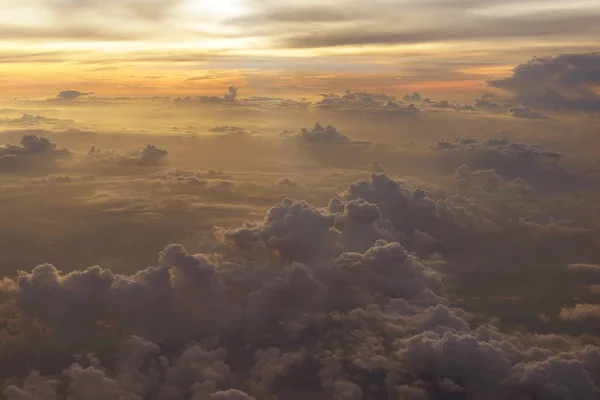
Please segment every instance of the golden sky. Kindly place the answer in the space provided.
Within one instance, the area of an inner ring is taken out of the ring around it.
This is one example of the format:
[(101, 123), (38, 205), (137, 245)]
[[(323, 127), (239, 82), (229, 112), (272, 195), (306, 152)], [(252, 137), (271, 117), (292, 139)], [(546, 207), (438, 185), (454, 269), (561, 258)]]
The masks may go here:
[(484, 79), (506, 76), (512, 67), (535, 56), (598, 50), (600, 33), (600, 0), (559, 1), (555, 0), (374, 0), (368, 1), (262, 0), (0, 0), (0, 91), (5, 96), (45, 96), (68, 88), (104, 95), (189, 95), (222, 93), (225, 86), (238, 85), (245, 94), (294, 95), (340, 91), (345, 89), (396, 92), (410, 91), (470, 93), (484, 90)]

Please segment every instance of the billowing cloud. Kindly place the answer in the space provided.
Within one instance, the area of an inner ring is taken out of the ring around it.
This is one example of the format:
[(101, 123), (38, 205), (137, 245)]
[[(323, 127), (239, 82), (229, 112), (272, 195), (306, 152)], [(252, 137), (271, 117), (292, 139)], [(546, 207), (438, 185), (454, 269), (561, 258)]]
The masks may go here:
[(422, 96), (417, 92), (415, 92), (411, 94), (405, 94), (407, 95), (403, 96), (403, 100), (407, 102), (419, 102), (422, 100)]
[(8, 118), (0, 119), (0, 125), (17, 126), (25, 127), (36, 126), (40, 126), (47, 125), (65, 127), (70, 125), (74, 123), (75, 121), (71, 119), (64, 119), (47, 117), (39, 115), (35, 115), (24, 113), (21, 117), (17, 118)]
[(312, 129), (303, 128), (298, 132), (283, 130), (280, 135), (285, 138), (292, 138), (302, 143), (313, 144), (327, 144), (331, 143), (346, 144), (367, 144), (370, 142), (358, 141), (353, 140), (341, 133), (333, 126), (329, 125), (323, 126), (317, 122)]
[(400, 113), (415, 113), (419, 111), (413, 104), (405, 105), (399, 102), (392, 96), (382, 93), (360, 92), (353, 92), (348, 90), (342, 95), (332, 93), (326, 94), (320, 94), (323, 99), (315, 103), (315, 107), (326, 109), (345, 111), (365, 111), (391, 113), (397, 112)]
[(547, 118), (544, 115), (532, 110), (531, 108), (527, 107), (512, 107), (508, 109), (508, 113), (512, 116), (516, 118), (535, 119), (543, 119)]
[(195, 97), (175, 98), (175, 104), (193, 104), (195, 103), (204, 104), (235, 103), (237, 98), (238, 92), (238, 88), (234, 87), (229, 87), (228, 92), (221, 97), (217, 96), (199, 96)]
[(150, 167), (162, 165), (168, 154), (166, 150), (158, 148), (154, 145), (148, 145), (141, 150), (135, 150), (125, 154), (120, 154), (113, 151), (104, 151), (93, 146), (88, 153), (86, 162), (92, 165), (105, 166), (109, 167), (120, 166), (125, 167), (129, 166)]
[(596, 111), (600, 109), (600, 95), (593, 90), (600, 85), (600, 53), (595, 52), (579, 54), (567, 54), (551, 57), (534, 58), (527, 62), (516, 67), (510, 77), (488, 81), (489, 86), (507, 90), (513, 94), (516, 100), (526, 106), (544, 108), (571, 109), (583, 111)]
[(454, 151), (485, 151), (491, 153), (501, 154), (507, 157), (526, 159), (547, 158), (559, 161), (563, 154), (554, 151), (548, 150), (538, 144), (530, 143), (524, 143), (510, 142), (506, 139), (491, 139), (481, 142), (472, 138), (459, 138), (454, 141), (441, 140), (435, 145), (431, 147), (436, 150), (443, 151), (451, 150)]
[(257, 135), (258, 132), (235, 126), (218, 126), (210, 129), (210, 132), (216, 134), (220, 136), (246, 136)]
[[(358, 399), (381, 396), (419, 399), (453, 397), (507, 400), (521, 397), (595, 399), (600, 393), (600, 350), (567, 336), (500, 331), (493, 322), (457, 307), (442, 272), (409, 251), (411, 247), (466, 230), (481, 232), (464, 200), (429, 192), (375, 173), (370, 179), (355, 182), (322, 209), (302, 200), (285, 199), (268, 210), (262, 220), (236, 228), (217, 227), (215, 234), (219, 243), (210, 254), (192, 254), (179, 244), (169, 244), (160, 251), (155, 266), (123, 274), (98, 266), (62, 272), (52, 264), (43, 264), (0, 282), (2, 298), (10, 300), (0, 306), (11, 332), (2, 338), (0, 369), (3, 377), (14, 376), (3, 388), (6, 399), (70, 399), (83, 398), (122, 399), (210, 399), (313, 398)], [(473, 171), (462, 167), (457, 177), (490, 192), (527, 190), (523, 181), (504, 181), (491, 171)], [(595, 318), (594, 306), (578, 305), (560, 312), (564, 322)], [(190, 173), (172, 171), (173, 179)], [(205, 175), (219, 176), (217, 171)]]
[(6, 145), (0, 149), (0, 173), (5, 172), (21, 172), (35, 170), (42, 170), (46, 168), (54, 168), (57, 161), (71, 156), (72, 154), (67, 148), (59, 148), (55, 143), (44, 137), (39, 136), (35, 134), (25, 134), (21, 139), (20, 146)]
[(87, 93), (76, 90), (66, 90), (59, 92), (56, 97), (57, 100), (66, 101), (73, 101), (79, 98), (80, 97), (89, 95), (94, 93)]

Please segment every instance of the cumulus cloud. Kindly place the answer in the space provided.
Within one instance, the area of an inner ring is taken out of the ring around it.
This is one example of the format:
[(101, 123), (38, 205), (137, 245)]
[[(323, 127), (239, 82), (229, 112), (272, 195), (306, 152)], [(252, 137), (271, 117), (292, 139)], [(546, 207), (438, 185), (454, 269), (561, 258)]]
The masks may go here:
[(26, 113), (18, 118), (8, 118), (0, 119), (0, 125), (19, 126), (27, 126), (52, 125), (67, 126), (72, 124), (76, 121), (69, 119), (63, 119), (46, 117), (39, 115), (33, 115)]
[(462, 105), (452, 103), (447, 100), (434, 101), (428, 98), (423, 99), (423, 104), (434, 110), (443, 110), (466, 111), (475, 111), (475, 108), (471, 105), (468, 104)]
[(325, 210), (318, 209), (305, 202), (287, 198), (283, 202), (270, 209), (261, 223), (251, 224), (246, 227), (230, 230), (220, 229), (216, 232), (221, 239), (243, 253), (268, 253), (276, 252), (286, 259), (301, 261), (308, 258), (328, 253), (332, 251), (336, 252), (335, 245), (339, 232), (334, 229), (335, 218)]
[[(380, 174), (373, 174), (370, 179), (353, 183), (339, 197), (332, 198), (326, 210), (299, 200), (285, 199), (267, 211), (263, 220), (235, 228), (215, 228), (220, 245), (210, 254), (192, 254), (179, 244), (169, 244), (160, 252), (155, 266), (126, 275), (97, 266), (65, 273), (48, 263), (1, 281), (2, 313), (12, 332), (1, 337), (0, 364), (3, 377), (15, 376), (3, 388), (5, 397), (11, 400), (30, 398), (66, 399), (87, 398), (118, 399), (210, 399), (313, 398), (356, 399), (400, 396), (412, 399), (442, 398), (454, 396), (477, 399), (554, 398), (595, 399), (600, 392), (600, 350), (567, 337), (503, 332), (452, 303), (442, 274), (408, 251), (411, 243), (426, 242), (467, 218), (455, 199), (451, 201)], [(493, 191), (504, 184), (489, 172), (460, 171), (461, 179), (489, 182)], [(563, 312), (572, 320), (573, 310)]]
[(232, 175), (219, 170), (210, 169), (205, 172), (194, 171), (182, 169), (176, 169), (157, 173), (151, 175), (152, 178), (160, 180), (169, 183), (186, 184), (203, 185), (213, 180), (224, 180), (231, 179)]
[(120, 154), (113, 151), (104, 151), (93, 146), (88, 153), (86, 160), (90, 165), (109, 166), (127, 166), (150, 167), (162, 165), (168, 154), (166, 150), (158, 148), (154, 145), (148, 145), (141, 150), (134, 150), (124, 154)]
[(575, 273), (587, 274), (595, 276), (600, 277), (600, 265), (590, 264), (573, 263), (567, 265), (567, 271)]
[(354, 200), (363, 199), (378, 206), (384, 218), (390, 220), (396, 230), (409, 234), (409, 240), (418, 231), (426, 233), (436, 238), (442, 238), (460, 233), (462, 231), (470, 231), (484, 228), (490, 224), (486, 214), (479, 206), (463, 198), (446, 196), (442, 193), (429, 193), (420, 188), (415, 188), (405, 183), (392, 180), (385, 174), (378, 174), (374, 173), (369, 180), (364, 180), (351, 184), (343, 194), (343, 198), (347, 200)]
[(66, 90), (59, 92), (56, 97), (57, 100), (64, 101), (73, 101), (83, 96), (87, 96), (94, 93), (88, 92), (83, 92), (76, 90)]
[(334, 126), (330, 125), (322, 126), (317, 122), (312, 129), (303, 128), (297, 132), (284, 130), (281, 134), (282, 137), (287, 138), (292, 138), (302, 143), (317, 144), (326, 144), (330, 143), (347, 144), (367, 144), (370, 142), (352, 140), (347, 136), (339, 132)]
[(291, 99), (287, 99), (279, 97), (259, 96), (250, 96), (242, 100), (243, 104), (250, 107), (268, 108), (293, 109), (302, 109), (307, 108), (312, 105), (312, 102), (304, 98), (300, 100)]
[(485, 152), (489, 154), (497, 154), (511, 158), (526, 159), (546, 158), (558, 161), (562, 158), (562, 154), (558, 152), (546, 149), (539, 144), (531, 143), (510, 142), (506, 139), (501, 138), (497, 139), (491, 139), (481, 142), (473, 138), (458, 138), (454, 141), (440, 140), (431, 148), (439, 151), (459, 151), (474, 152), (478, 151)]
[(566, 307), (560, 310), (559, 318), (564, 320), (571, 321), (584, 322), (590, 319), (600, 320), (600, 304), (578, 304), (571, 308)]
[(235, 103), (237, 98), (238, 92), (238, 88), (234, 87), (229, 87), (228, 92), (221, 97), (217, 96), (207, 96), (187, 97), (183, 98), (179, 97), (174, 100), (175, 104), (192, 104), (196, 103), (205, 104), (233, 103)]
[(218, 126), (210, 129), (210, 132), (217, 134), (220, 136), (248, 136), (257, 135), (258, 132), (235, 126)]
[(567, 54), (551, 57), (535, 57), (529, 61), (516, 67), (510, 77), (488, 81), (489, 86), (507, 90), (513, 94), (518, 102), (529, 107), (567, 109), (586, 111), (597, 111), (600, 107), (600, 96), (592, 89), (600, 84), (600, 53), (596, 52), (577, 54)]
[(413, 104), (405, 105), (397, 101), (395, 97), (382, 93), (360, 92), (353, 92), (348, 90), (342, 95), (332, 93), (319, 95), (323, 98), (314, 105), (318, 108), (345, 111), (365, 111), (389, 113), (416, 113), (420, 111)]
[(531, 108), (527, 107), (512, 107), (508, 109), (509, 116), (510, 115), (516, 118), (535, 119), (543, 119), (547, 118), (544, 115), (534, 111)]
[(35, 134), (29, 133), (22, 136), (20, 142), (20, 146), (6, 145), (0, 148), (0, 172), (16, 172), (38, 170), (46, 168), (54, 168), (57, 161), (70, 157), (72, 154), (67, 148), (59, 148), (55, 143), (44, 137), (39, 136)]
[(407, 102), (418, 102), (422, 100), (422, 99), (421, 95), (417, 92), (412, 93), (414, 94), (405, 94), (407, 95), (403, 96), (403, 100)]

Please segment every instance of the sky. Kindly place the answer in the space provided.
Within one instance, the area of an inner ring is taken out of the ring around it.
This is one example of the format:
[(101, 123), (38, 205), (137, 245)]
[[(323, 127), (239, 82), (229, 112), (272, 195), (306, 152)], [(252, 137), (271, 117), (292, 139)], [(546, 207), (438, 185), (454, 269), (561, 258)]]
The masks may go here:
[(542, 56), (597, 50), (600, 31), (600, 4), (594, 0), (557, 1), (553, 0), (514, 1), (476, 0), (378, 0), (367, 2), (344, 0), (338, 2), (318, 1), (225, 0), (221, 1), (195, 0), (104, 1), (96, 0), (0, 0), (0, 90), (4, 96), (43, 96), (65, 89), (114, 95), (188, 95), (198, 93), (217, 94), (230, 85), (244, 87), (247, 94), (310, 96), (316, 91), (338, 92), (347, 89), (394, 92), (411, 91), (453, 93), (459, 97), (483, 92), (482, 82), (507, 75), (513, 67), (535, 55)]
[(0, 400), (600, 400), (600, 1), (395, 0), (354, 1), (196, 0), (0, 0)]

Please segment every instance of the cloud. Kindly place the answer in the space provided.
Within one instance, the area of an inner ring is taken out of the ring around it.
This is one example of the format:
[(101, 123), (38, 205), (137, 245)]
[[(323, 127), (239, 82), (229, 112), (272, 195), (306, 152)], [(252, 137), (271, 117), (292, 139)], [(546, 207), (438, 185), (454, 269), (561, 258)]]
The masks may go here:
[(412, 94), (405, 94), (407, 95), (403, 96), (403, 100), (407, 102), (419, 102), (422, 100), (422, 96), (417, 92), (415, 92), (411, 95)]
[(228, 92), (221, 97), (215, 96), (207, 96), (187, 97), (183, 98), (179, 97), (174, 100), (175, 104), (192, 104), (196, 103), (205, 104), (235, 103), (237, 98), (238, 90), (236, 87), (229, 87)]
[(585, 322), (587, 320), (591, 319), (600, 320), (600, 305), (596, 304), (578, 304), (571, 308), (564, 308), (560, 310), (559, 318), (569, 321)]
[(307, 108), (313, 104), (310, 101), (304, 98), (300, 100), (288, 99), (283, 98), (279, 97), (257, 96), (250, 96), (242, 100), (243, 104), (250, 107), (274, 108), (295, 109), (297, 108), (302, 109)]
[(0, 148), (0, 172), (23, 172), (37, 170), (42, 170), (46, 168), (52, 169), (56, 167), (56, 163), (60, 160), (70, 157), (72, 154), (67, 148), (58, 148), (57, 145), (48, 139), (29, 132), (21, 137), (20, 146), (6, 145)]
[(371, 142), (357, 141), (353, 140), (337, 131), (335, 127), (328, 125), (324, 127), (317, 122), (312, 129), (303, 128), (298, 132), (284, 130), (280, 135), (285, 138), (292, 138), (300, 142), (310, 144), (328, 144), (332, 143), (343, 144), (368, 144)]
[[(459, 396), (508, 400), (525, 394), (540, 398), (596, 398), (600, 390), (600, 350), (569, 337), (503, 331), (458, 307), (448, 297), (445, 277), (397, 241), (399, 226), (407, 231), (406, 241), (422, 240), (428, 231), (442, 232), (460, 214), (447, 199), (434, 200), (424, 191), (375, 173), (370, 179), (355, 183), (323, 209), (301, 200), (286, 199), (268, 210), (262, 220), (236, 228), (216, 228), (219, 244), (211, 254), (192, 254), (179, 244), (169, 244), (160, 252), (155, 266), (125, 274), (96, 266), (64, 273), (48, 263), (3, 280), (0, 291), (9, 302), (0, 305), (13, 334), (4, 336), (0, 355), (2, 376), (18, 376), (7, 382), (3, 393), (8, 400), (25, 398), (184, 399), (320, 398), (359, 399), (369, 396), (424, 398)], [(462, 178), (491, 183), (494, 191), (503, 185), (491, 172), (462, 171)], [(429, 228), (411, 232), (410, 227)]]
[(210, 132), (218, 134), (220, 136), (248, 136), (257, 135), (258, 133), (254, 131), (248, 130), (240, 127), (234, 126), (218, 126), (210, 129)]
[(554, 151), (548, 150), (538, 144), (530, 143), (509, 142), (507, 139), (491, 139), (481, 142), (472, 138), (458, 138), (454, 141), (440, 140), (431, 148), (439, 151), (479, 151), (496, 154), (500, 154), (507, 157), (521, 159), (527, 159), (546, 158), (558, 161), (562, 158), (562, 154)]
[(125, 154), (120, 154), (113, 151), (104, 151), (94, 146), (89, 151), (85, 162), (93, 166), (127, 166), (150, 167), (159, 166), (163, 164), (164, 160), (167, 156), (168, 152), (153, 145), (148, 145), (141, 150), (135, 150)]
[(363, 199), (378, 206), (383, 217), (391, 222), (396, 230), (408, 234), (409, 243), (416, 231), (427, 233), (435, 238), (443, 238), (454, 235), (475, 230), (484, 229), (491, 224), (484, 212), (479, 206), (459, 197), (447, 197), (443, 194), (436, 195), (419, 188), (414, 188), (402, 182), (398, 182), (391, 179), (385, 174), (377, 174), (373, 173), (370, 180), (364, 180), (352, 183), (342, 195), (345, 200), (354, 200)]
[(168, 183), (185, 184), (204, 185), (213, 180), (219, 181), (224, 180), (231, 179), (233, 175), (218, 170), (210, 169), (206, 172), (201, 172), (182, 169), (173, 170), (152, 174), (151, 177)]
[(592, 89), (600, 84), (600, 52), (577, 54), (567, 54), (551, 57), (534, 58), (527, 62), (517, 66), (509, 77), (487, 81), (489, 86), (510, 91), (517, 101), (528, 107), (547, 108), (586, 111), (596, 111), (600, 109), (600, 96)]
[(451, 110), (460, 111), (475, 111), (474, 107), (468, 104), (462, 105), (457, 104), (453, 104), (446, 100), (434, 101), (428, 98), (423, 99), (423, 104), (433, 109)]
[[(197, 399), (226, 398), (332, 399), (395, 398), (424, 399), (595, 399), (600, 385), (600, 351), (589, 343), (597, 343), (597, 318), (583, 306), (596, 307), (598, 294), (581, 285), (593, 267), (565, 267), (571, 263), (592, 263), (598, 259), (595, 186), (588, 185), (579, 190), (563, 190), (551, 165), (584, 168), (588, 159), (554, 161), (555, 150), (573, 153), (588, 134), (579, 129), (562, 141), (562, 129), (585, 125), (574, 118), (529, 123), (504, 117), (433, 113), (411, 118), (354, 116), (315, 108), (310, 114), (326, 114), (338, 135), (365, 130), (376, 143), (370, 146), (348, 146), (346, 141), (304, 146), (265, 135), (259, 140), (222, 140), (184, 135), (48, 132), (48, 137), (75, 150), (98, 146), (118, 149), (115, 153), (99, 151), (97, 165), (91, 159), (49, 176), (26, 179), (3, 177), (1, 190), (4, 279), (0, 280), (0, 377), (5, 398)], [(250, 127), (274, 133), (281, 126), (305, 126), (309, 114), (287, 111), (282, 115), (260, 112)], [(126, 168), (140, 163), (145, 143), (168, 149), (171, 168)], [(350, 168), (324, 166), (303, 155), (321, 151), (329, 159), (358, 153)], [(474, 132), (478, 139), (461, 139), (435, 151), (425, 147), (441, 133)], [(210, 111), (206, 128), (246, 126), (232, 114)], [(164, 109), (169, 121), (149, 120), (148, 124), (169, 129), (173, 119), (198, 118), (179, 109)], [(538, 175), (547, 166), (553, 191), (539, 191), (539, 180), (520, 177), (526, 170)], [(565, 234), (559, 229), (572, 226), (596, 229)], [(86, 181), (80, 170), (87, 166), (97, 177)], [(505, 127), (511, 140), (492, 139)], [(508, 175), (502, 166), (520, 167), (517, 176)], [(212, 191), (226, 181), (236, 190)], [(101, 175), (103, 154), (111, 174)], [(545, 145), (528, 147), (528, 141), (540, 139)], [(594, 141), (586, 142), (592, 162)], [(540, 313), (556, 317), (540, 321)], [(11, 142), (17, 133), (7, 132)]]
[(283, 202), (270, 209), (261, 223), (252, 225), (242, 228), (231, 230), (220, 229), (216, 232), (221, 239), (243, 253), (264, 253), (268, 254), (276, 251), (284, 258), (298, 261), (302, 261), (307, 258), (338, 251), (335, 247), (335, 243), (339, 234), (334, 228), (335, 217), (326, 211), (318, 209), (302, 201), (286, 198)]
[(592, 275), (600, 277), (600, 265), (590, 264), (572, 263), (574, 264), (569, 264), (567, 265), (567, 269), (569, 272), (585, 274)]
[(353, 92), (348, 90), (342, 95), (332, 93), (319, 95), (323, 98), (314, 105), (318, 108), (346, 111), (364, 111), (392, 113), (396, 112), (401, 113), (415, 113), (419, 111), (414, 105), (403, 105), (396, 100), (395, 97), (382, 93), (360, 92)]
[(33, 115), (25, 113), (19, 118), (8, 118), (0, 119), (0, 125), (17, 126), (21, 126), (26, 127), (44, 125), (54, 125), (64, 127), (74, 124), (75, 121), (71, 119), (65, 119), (45, 117), (40, 115)]
[[(437, 42), (458, 42), (471, 39), (476, 36), (480, 39), (495, 40), (506, 38), (560, 35), (577, 37), (585, 36), (594, 26), (592, 21), (597, 17), (597, 11), (593, 10), (587, 15), (547, 13), (541, 18), (533, 14), (503, 16), (498, 14), (478, 15), (468, 8), (445, 9), (443, 13), (454, 15), (455, 19), (452, 23), (439, 24), (427, 26), (409, 21), (404, 15), (404, 20), (409, 22), (398, 27), (381, 27), (384, 21), (392, 23), (394, 17), (401, 18), (403, 14), (398, 14), (398, 10), (389, 9), (389, 3), (378, 9), (377, 16), (371, 13), (361, 14), (354, 14), (349, 18), (355, 22), (351, 30), (342, 24), (329, 24), (329, 29), (314, 29), (308, 33), (294, 31), (280, 39), (280, 46), (295, 48), (322, 48), (355, 45), (377, 45), (410, 44)], [(424, 12), (430, 12), (434, 6), (428, 4), (428, 9), (415, 8), (414, 17), (427, 18)], [(293, 9), (288, 9), (289, 14), (296, 11)], [(579, 26), (572, 26), (578, 22)], [(385, 10), (386, 14), (381, 14)]]
[(73, 101), (83, 96), (87, 96), (94, 93), (88, 92), (90, 93), (81, 92), (77, 90), (65, 90), (60, 92), (59, 92), (56, 97), (57, 100), (64, 101)]

